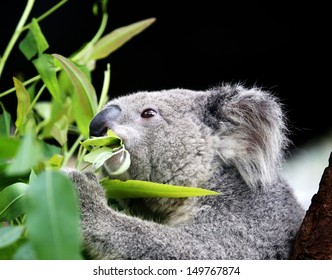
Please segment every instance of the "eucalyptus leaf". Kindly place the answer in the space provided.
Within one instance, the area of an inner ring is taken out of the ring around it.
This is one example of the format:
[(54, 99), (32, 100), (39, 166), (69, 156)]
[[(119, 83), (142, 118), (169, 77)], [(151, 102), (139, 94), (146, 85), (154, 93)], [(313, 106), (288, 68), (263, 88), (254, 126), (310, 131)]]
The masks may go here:
[(57, 146), (50, 144), (49, 144), (45, 142), (41, 141), (38, 143), (40, 143), (42, 150), (43, 157), (48, 159), (49, 158), (56, 154), (60, 154), (61, 152), (61, 148)]
[(17, 176), (8, 176), (5, 172), (6, 167), (7, 169), (8, 164), (2, 165), (4, 164), (0, 163), (0, 191), (1, 191), (8, 186), (16, 183), (20, 181), (25, 182), (29, 181), (28, 180), (28, 176), (29, 174), (20, 175), (19, 177)]
[(69, 124), (69, 122), (67, 116), (63, 115), (58, 121), (54, 123), (51, 129), (50, 133), (53, 138), (62, 146), (67, 142), (67, 135)]
[(209, 190), (200, 188), (187, 187), (170, 185), (163, 184), (145, 181), (133, 180), (122, 181), (118, 180), (108, 179), (104, 179), (100, 182), (104, 187), (106, 189), (106, 193), (109, 198), (117, 199), (130, 198), (145, 198), (156, 197), (175, 198), (179, 198), (197, 196), (217, 195), (220, 193), (213, 191)]
[(105, 167), (108, 169), (108, 173), (112, 175), (118, 175), (124, 173), (130, 167), (131, 161), (129, 152), (125, 148), (122, 141), (112, 130), (108, 130), (106, 136), (97, 137), (93, 137), (82, 142), (82, 146), (86, 148), (90, 152), (83, 157), (84, 161), (92, 164), (92, 167), (97, 170), (108, 160), (114, 157), (113, 162), (113, 166), (114, 170), (110, 170), (109, 166)]
[[(65, 102), (59, 102), (53, 99), (49, 106), (51, 107), (46, 106), (38, 107), (38, 112), (48, 118), (44, 122), (42, 132), (40, 136), (42, 138), (55, 138), (62, 146), (66, 142), (67, 132), (71, 117), (71, 112), (72, 102), (70, 98), (66, 98)], [(40, 110), (46, 110), (44, 112)], [(59, 129), (63, 129), (60, 132)], [(49, 114), (49, 110), (51, 111)]]
[(27, 34), (25, 37), (21, 42), (19, 45), (19, 48), (26, 58), (27, 59), (29, 60), (33, 58), (38, 52), (35, 39), (33, 33), (30, 31), (29, 30)]
[(19, 45), (19, 47), (22, 52), (29, 61), (32, 57), (33, 57), (38, 54), (42, 54), (45, 50), (47, 50), (49, 46), (41, 30), (37, 20), (34, 17), (31, 22), (29, 30), (26, 36), (21, 42)]
[(116, 169), (112, 170), (109, 169), (109, 166), (105, 167), (109, 170), (108, 171), (109, 174), (114, 176), (122, 174), (128, 170), (130, 166), (131, 162), (131, 160), (130, 155), (128, 151), (124, 149), (124, 146), (123, 149), (122, 149), (116, 153), (121, 153), (121, 157), (117, 160), (118, 162)]
[(62, 165), (64, 158), (64, 156), (59, 154), (56, 154), (54, 155), (49, 159), (47, 163), (52, 167), (60, 169)]
[(37, 179), (37, 175), (34, 170), (31, 170), (29, 177), (29, 180), (28, 181), (30, 185), (32, 181), (36, 179)]
[(37, 257), (32, 245), (30, 242), (25, 242), (18, 248), (13, 256), (13, 259), (16, 260), (35, 260)]
[(9, 137), (10, 135), (11, 116), (5, 109), (2, 103), (0, 101), (0, 105), (2, 108), (2, 112), (3, 112), (0, 116), (0, 135)]
[(123, 45), (133, 37), (141, 32), (149, 26), (155, 21), (155, 18), (150, 18), (145, 20), (144, 20), (122, 27), (115, 30), (101, 38), (95, 45), (92, 50), (89, 59), (92, 60), (96, 60), (101, 59), (106, 57), (119, 48)]
[(26, 196), (28, 188), (28, 185), (23, 183), (16, 183), (9, 186), (0, 192), (0, 221), (10, 221), (23, 214), (25, 211)]
[(33, 83), (32, 84), (27, 86), (27, 89), (26, 87), (28, 94), (29, 92), (30, 100), (33, 100), (37, 93), (38, 93), (38, 89), (39, 89), (37, 85), (38, 85), (38, 81), (37, 81)]
[(75, 89), (75, 93), (72, 97), (74, 106), (73, 107), (73, 113), (77, 124), (80, 131), (85, 138), (88, 138), (89, 134), (88, 128), (91, 120), (96, 113), (97, 109), (97, 99), (95, 91), (92, 85), (83, 72), (72, 62), (68, 59), (58, 54), (52, 54), (59, 62), (68, 75)]
[(33, 18), (30, 25), (30, 30), (32, 33), (35, 39), (37, 50), (37, 51), (39, 55), (49, 48), (48, 42), (47, 41), (42, 32), (37, 20), (34, 18)]
[(96, 170), (98, 170), (105, 162), (113, 157), (117, 157), (114, 161), (114, 170), (110, 170), (109, 167), (106, 167), (110, 175), (119, 175), (127, 171), (130, 166), (131, 162), (130, 155), (127, 150), (124, 149), (124, 147), (115, 151), (107, 147), (100, 147), (102, 148), (97, 148), (93, 149), (90, 153), (84, 156), (84, 161), (90, 163), (92, 163), (92, 167)]
[(15, 157), (11, 163), (6, 170), (6, 174), (14, 176), (15, 175), (20, 175), (24, 174), (29, 173), (31, 169), (35, 166), (42, 157), (42, 153), (40, 144), (38, 140), (34, 136), (32, 132), (25, 134), (22, 140), (19, 148)]
[(63, 93), (65, 93), (67, 95), (71, 95), (73, 91), (73, 86), (71, 81), (68, 75), (65, 71), (61, 69), (58, 74), (58, 81), (61, 89)]
[(112, 149), (108, 147), (100, 147), (102, 148), (98, 148), (94, 149), (86, 155), (85, 155), (83, 159), (85, 162), (92, 163), (95, 170), (101, 167), (106, 160), (112, 157), (114, 153)]
[(33, 63), (42, 79), (53, 98), (59, 102), (64, 102), (64, 101), (66, 97), (62, 92), (59, 85), (56, 72), (56, 66), (54, 61), (54, 57), (48, 54), (41, 54), (34, 61), (33, 59)]
[(24, 228), (21, 226), (10, 226), (6, 227), (1, 227), (0, 230), (0, 249), (8, 246), (12, 244), (18, 240), (21, 236)]
[(83, 147), (89, 150), (92, 147), (98, 147), (111, 146), (120, 147), (123, 145), (122, 141), (112, 130), (108, 130), (106, 136), (94, 137), (87, 139), (81, 143)]
[(37, 178), (32, 181), (29, 190), (29, 197), (27, 213), (27, 227), (29, 234), (29, 238), (37, 255), (38, 259), (56, 259), (60, 260), (71, 259), (81, 259), (80, 251), (81, 247), (81, 239), (79, 227), (79, 210), (75, 189), (69, 178), (58, 172), (47, 170), (39, 175)]
[(37, 102), (34, 107), (34, 110), (45, 120), (47, 120), (51, 118), (51, 103), (48, 101), (40, 101), (42, 102)]
[(29, 95), (22, 82), (18, 79), (14, 77), (15, 78), (13, 78), (16, 91), (16, 95), (18, 100), (17, 109), (17, 118), (15, 124), (19, 132), (22, 134), (24, 133), (24, 124), (26, 123), (28, 114), (30, 111), (30, 99)]
[[(10, 245), (3, 248), (0, 248), (0, 263), (3, 260), (12, 260), (15, 253), (15, 252), (19, 246), (20, 240), (18, 240)], [(0, 271), (3, 272), (3, 270)]]
[(6, 137), (0, 135), (0, 161), (1, 163), (1, 159), (6, 160), (14, 157), (16, 154), (21, 143), (20, 143), (19, 139)]

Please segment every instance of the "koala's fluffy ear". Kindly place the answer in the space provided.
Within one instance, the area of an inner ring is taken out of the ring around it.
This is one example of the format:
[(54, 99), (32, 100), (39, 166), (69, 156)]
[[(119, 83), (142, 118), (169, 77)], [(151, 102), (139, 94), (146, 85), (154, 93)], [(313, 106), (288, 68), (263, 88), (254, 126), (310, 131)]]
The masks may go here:
[(247, 184), (255, 190), (268, 187), (272, 182), (283, 158), (283, 149), (289, 143), (285, 135), (286, 130), (282, 111), (278, 102), (272, 95), (257, 88), (246, 89), (239, 85), (233, 86), (225, 85), (209, 91), (203, 115), (204, 122), (213, 129), (220, 139), (220, 156), (225, 163), (236, 167)]

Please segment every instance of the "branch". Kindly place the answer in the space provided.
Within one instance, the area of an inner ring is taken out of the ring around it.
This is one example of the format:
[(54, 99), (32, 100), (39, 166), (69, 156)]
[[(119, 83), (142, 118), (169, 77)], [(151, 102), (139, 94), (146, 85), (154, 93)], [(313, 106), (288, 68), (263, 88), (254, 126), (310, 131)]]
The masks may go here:
[(332, 259), (332, 152), (329, 161), (329, 166), (325, 169), (319, 187), (318, 193), (313, 196), (312, 201), (296, 237), (292, 254), (291, 253), (290, 259), (299, 259), (322, 260)]

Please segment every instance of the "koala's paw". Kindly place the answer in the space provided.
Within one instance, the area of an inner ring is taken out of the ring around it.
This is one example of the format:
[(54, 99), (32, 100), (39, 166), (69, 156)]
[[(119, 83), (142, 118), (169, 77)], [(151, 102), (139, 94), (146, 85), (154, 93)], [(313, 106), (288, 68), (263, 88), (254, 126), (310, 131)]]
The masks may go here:
[(83, 214), (86, 212), (97, 211), (97, 210), (107, 206), (107, 201), (103, 187), (99, 183), (97, 177), (91, 172), (81, 172), (74, 169), (65, 168), (60, 171), (65, 175), (68, 176), (75, 185), (78, 193), (81, 209)]

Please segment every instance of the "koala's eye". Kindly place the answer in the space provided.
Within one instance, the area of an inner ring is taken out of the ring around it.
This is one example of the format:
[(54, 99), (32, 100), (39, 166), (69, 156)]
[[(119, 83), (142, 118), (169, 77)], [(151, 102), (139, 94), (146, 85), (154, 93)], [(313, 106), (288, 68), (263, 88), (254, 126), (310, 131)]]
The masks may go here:
[(154, 110), (150, 108), (147, 109), (146, 109), (141, 113), (141, 117), (144, 118), (151, 118), (157, 115), (157, 112)]

